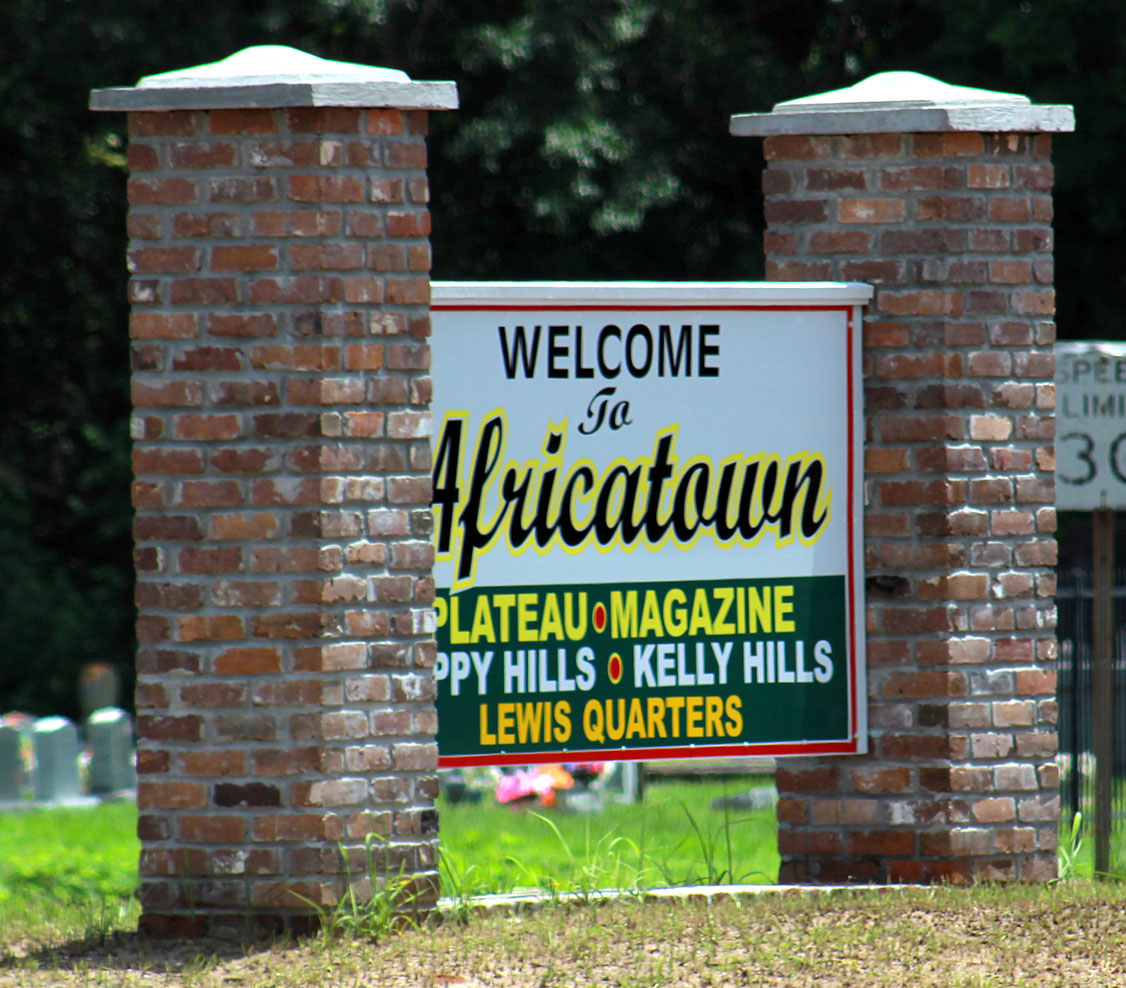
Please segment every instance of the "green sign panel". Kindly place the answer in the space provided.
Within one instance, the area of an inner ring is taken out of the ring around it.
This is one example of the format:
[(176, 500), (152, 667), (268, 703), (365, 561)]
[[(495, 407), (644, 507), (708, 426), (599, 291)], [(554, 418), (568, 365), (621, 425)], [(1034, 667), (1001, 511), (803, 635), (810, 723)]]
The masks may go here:
[(615, 585), (478, 588), (453, 596), (443, 593), (438, 606), (442, 649), (440, 661), (442, 745), (495, 762), (517, 758), (523, 762), (556, 752), (575, 760), (614, 749), (639, 759), (683, 754), (683, 748), (707, 747), (710, 752), (745, 753), (745, 747), (838, 738), (848, 730), (847, 628), (841, 618), (846, 590), (841, 577), (806, 577), (793, 579)]

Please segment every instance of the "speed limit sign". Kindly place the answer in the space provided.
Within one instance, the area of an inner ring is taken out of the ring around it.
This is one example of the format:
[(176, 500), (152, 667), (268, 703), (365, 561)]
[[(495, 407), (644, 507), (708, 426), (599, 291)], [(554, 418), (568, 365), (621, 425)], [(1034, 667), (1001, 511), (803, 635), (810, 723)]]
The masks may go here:
[(1056, 434), (1057, 456), (1056, 487), (1057, 507), (1065, 510), (1126, 509), (1126, 343), (1085, 341), (1056, 343), (1057, 430)]

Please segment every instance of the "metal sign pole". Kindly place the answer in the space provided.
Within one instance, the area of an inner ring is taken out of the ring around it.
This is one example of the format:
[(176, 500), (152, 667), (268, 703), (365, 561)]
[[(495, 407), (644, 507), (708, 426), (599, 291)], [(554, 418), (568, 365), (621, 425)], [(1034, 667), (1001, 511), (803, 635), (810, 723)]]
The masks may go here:
[(1101, 877), (1110, 873), (1110, 849), (1113, 772), (1113, 706), (1112, 679), (1114, 628), (1112, 595), (1114, 555), (1114, 514), (1112, 508), (1100, 507), (1093, 511), (1092, 519), (1094, 595), (1093, 621), (1094, 641), (1094, 753), (1096, 761), (1095, 822), (1095, 873)]

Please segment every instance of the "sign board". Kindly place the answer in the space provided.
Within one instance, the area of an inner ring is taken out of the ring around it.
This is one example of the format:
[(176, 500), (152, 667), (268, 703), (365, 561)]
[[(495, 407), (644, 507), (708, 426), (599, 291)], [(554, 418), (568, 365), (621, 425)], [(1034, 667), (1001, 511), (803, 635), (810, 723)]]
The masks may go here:
[(433, 300), (434, 504), (440, 766), (705, 756), (856, 753), (865, 745), (861, 460), (860, 304), (871, 296), (868, 286), (839, 284), (435, 283)]
[(1056, 343), (1056, 399), (1057, 429), (1056, 504), (1062, 510), (1126, 509), (1126, 342), (1069, 341)]

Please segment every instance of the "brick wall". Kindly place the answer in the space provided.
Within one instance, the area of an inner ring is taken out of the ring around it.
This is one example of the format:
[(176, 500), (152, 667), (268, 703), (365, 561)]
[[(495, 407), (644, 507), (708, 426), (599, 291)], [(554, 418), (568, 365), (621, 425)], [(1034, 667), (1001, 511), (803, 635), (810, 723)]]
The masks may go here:
[(870, 755), (855, 758), (781, 763), (777, 776), (783, 881), (1045, 879), (1055, 875), (1057, 831), (1055, 577), (1052, 207), (1049, 135), (954, 133), (776, 136), (765, 140), (768, 278), (862, 280), (878, 287), (865, 325), (867, 627), (869, 679)]
[(346, 870), (340, 845), (363, 894), (363, 839), (377, 834), (389, 871), (414, 876), (423, 906), (436, 896), (436, 767), (430, 491), (429, 264), (425, 111), (321, 109), (130, 112), (129, 230), (138, 623), (137, 710), (143, 928), (156, 934), (242, 928), (249, 915), (269, 928), (300, 927), (310, 911), (293, 892), (321, 905), (335, 901)]

